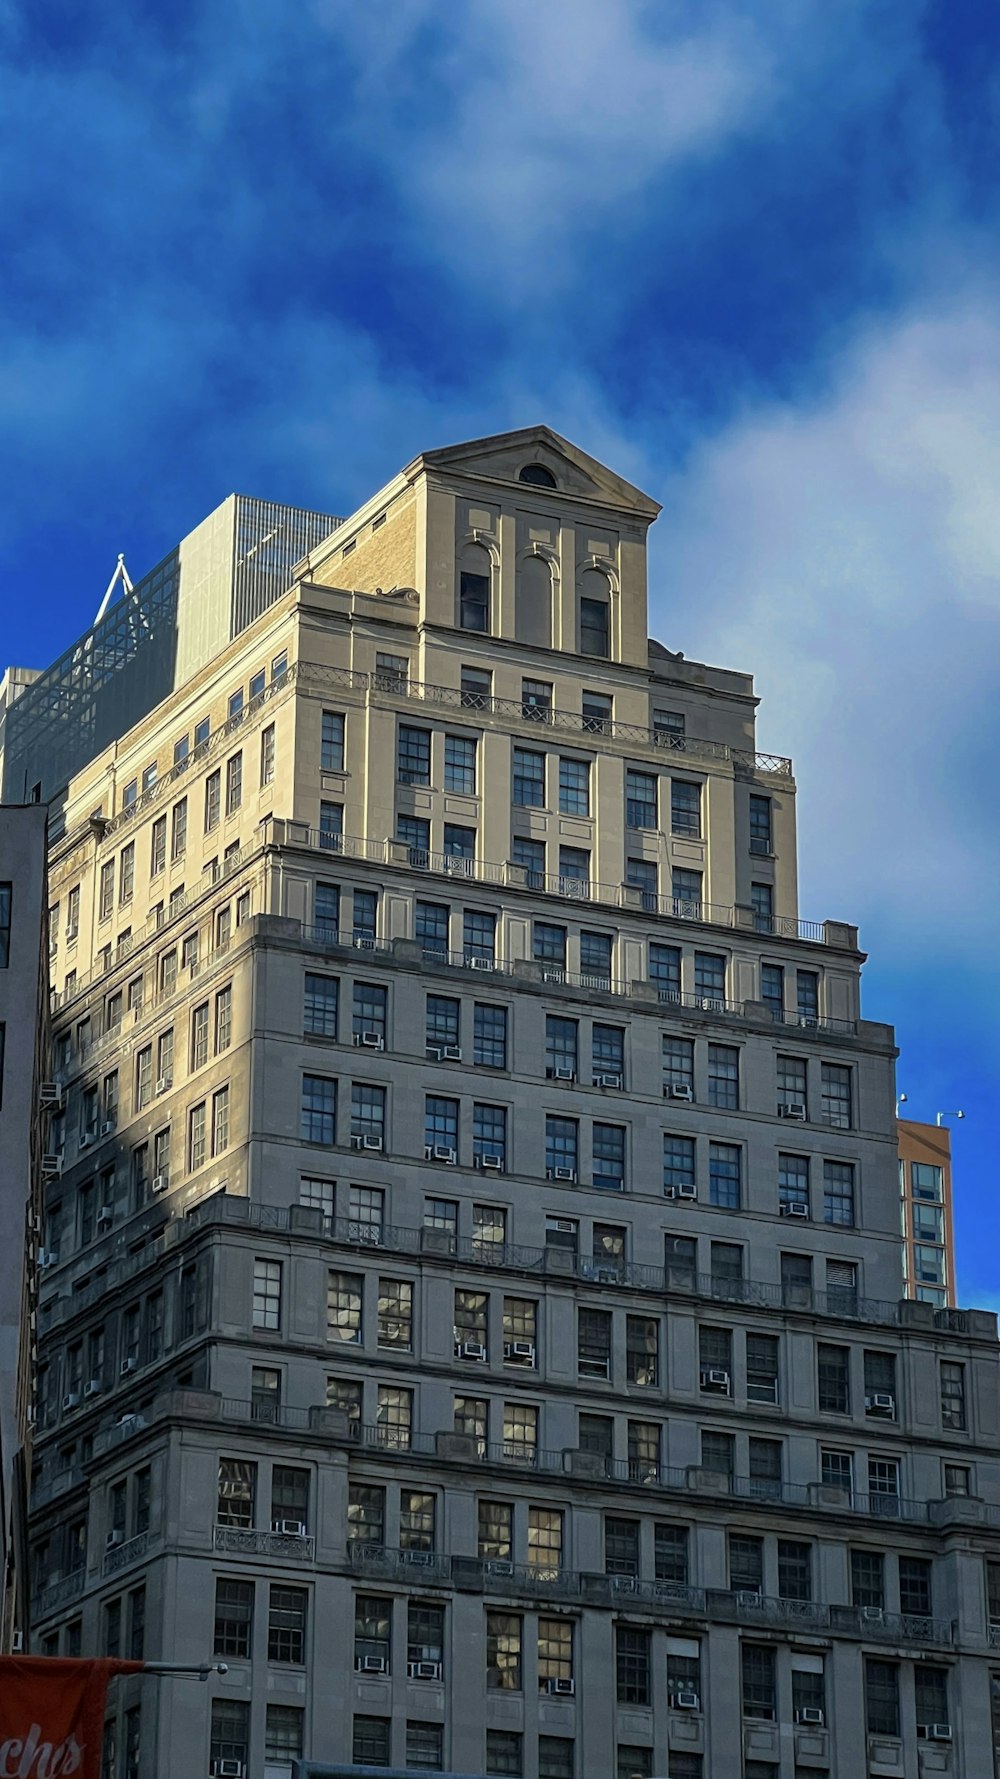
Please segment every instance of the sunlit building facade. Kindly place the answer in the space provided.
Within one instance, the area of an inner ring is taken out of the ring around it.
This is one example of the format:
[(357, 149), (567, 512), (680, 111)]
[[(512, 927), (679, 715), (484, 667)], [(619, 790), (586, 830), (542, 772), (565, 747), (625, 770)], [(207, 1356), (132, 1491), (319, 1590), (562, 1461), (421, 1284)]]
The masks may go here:
[[(55, 1081), (41, 1252), (30, 1647), (229, 1665), (176, 1709), (148, 1679), (123, 1685), (107, 1729), (107, 1774), (285, 1779), (296, 1764), (553, 1779), (825, 1779), (990, 1771), (1000, 1615), (1000, 1401), (995, 1317), (901, 1299), (893, 1031), (861, 1016), (858, 934), (844, 919), (804, 920), (797, 905), (794, 781), (789, 760), (757, 749), (753, 681), (648, 640), (645, 541), (656, 503), (541, 427), (423, 455), (302, 557), (277, 596), (70, 778), (51, 859)], [(683, 646), (683, 603), (666, 596), (661, 621)]]
[(898, 1120), (898, 1144), (900, 1210), (903, 1251), (904, 1290), (907, 1297), (942, 1307), (956, 1304), (954, 1221), (950, 1129), (944, 1124), (926, 1124), (909, 1120)]

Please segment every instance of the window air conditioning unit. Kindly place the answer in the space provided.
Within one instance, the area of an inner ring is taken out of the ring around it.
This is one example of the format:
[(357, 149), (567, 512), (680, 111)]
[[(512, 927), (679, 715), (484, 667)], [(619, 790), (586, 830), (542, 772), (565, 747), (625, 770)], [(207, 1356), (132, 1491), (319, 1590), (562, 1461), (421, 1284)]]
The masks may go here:
[(495, 1155), (474, 1156), (474, 1166), (484, 1171), (502, 1171), (502, 1158)]
[(151, 1182), (151, 1189), (154, 1194), (158, 1194), (167, 1191), (169, 1184), (169, 1175), (165, 1172), (154, 1176)]
[(111, 1118), (107, 1118), (102, 1123), (100, 1129), (100, 1133), (103, 1138), (114, 1133), (115, 1129), (115, 1121)]
[(795, 1721), (800, 1724), (821, 1727), (825, 1724), (825, 1715), (823, 1709), (816, 1707), (804, 1707), (795, 1712)]
[(623, 1079), (620, 1073), (605, 1074), (595, 1075), (593, 1079), (593, 1085), (604, 1088), (622, 1089)]
[(83, 1394), (85, 1399), (91, 1399), (101, 1394), (103, 1389), (103, 1384), (102, 1380), (95, 1378), (88, 1381), (84, 1386)]
[(382, 1051), (385, 1047), (385, 1042), (383, 1037), (380, 1033), (373, 1031), (364, 1031), (354, 1035), (354, 1047), (364, 1047)]
[(700, 1697), (698, 1693), (689, 1689), (681, 1689), (670, 1696), (670, 1704), (672, 1708), (682, 1710), (691, 1710), (696, 1711), (700, 1710)]
[(533, 1365), (536, 1357), (536, 1348), (534, 1343), (526, 1340), (509, 1340), (504, 1343), (504, 1359), (522, 1362)]
[(350, 1229), (350, 1238), (361, 1245), (379, 1247), (383, 1245), (383, 1232), (380, 1225), (356, 1224)]
[(809, 1219), (809, 1204), (805, 1201), (790, 1201), (781, 1205), (781, 1215), (802, 1219)]
[(12, 1634), (11, 1652), (16, 1655), (24, 1653), (25, 1646), (24, 1633), (20, 1630), (14, 1630)]
[(735, 1597), (737, 1607), (748, 1610), (756, 1610), (761, 1608), (762, 1602), (762, 1596), (757, 1590), (737, 1590)]
[(514, 1564), (510, 1561), (492, 1558), (487, 1560), (485, 1567), (488, 1577), (512, 1578), (514, 1574)]
[(387, 1674), (389, 1670), (388, 1659), (383, 1656), (369, 1656), (356, 1657), (355, 1666), (358, 1672), (368, 1673)]
[(172, 1085), (172, 1078), (169, 1076), (164, 1076), (157, 1079), (156, 1084), (156, 1091), (157, 1095), (161, 1095), (169, 1091)]
[(896, 1409), (895, 1398), (891, 1393), (880, 1392), (865, 1397), (865, 1410), (867, 1415), (894, 1418)]
[(576, 1071), (571, 1067), (563, 1065), (558, 1065), (550, 1068), (547, 1073), (551, 1079), (572, 1082), (576, 1080)]
[(121, 1361), (119, 1375), (123, 1378), (130, 1375), (138, 1369), (138, 1359), (134, 1356), (128, 1356)]
[(125, 1536), (123, 1531), (119, 1529), (114, 1529), (109, 1531), (106, 1537), (106, 1549), (116, 1548), (125, 1542)]
[(575, 1696), (575, 1680), (571, 1678), (550, 1677), (546, 1681), (546, 1693), (558, 1696)]
[(663, 1093), (666, 1098), (692, 1103), (694, 1096), (692, 1087), (686, 1083), (664, 1083)]
[(470, 957), (467, 961), (469, 967), (477, 970), (491, 972), (495, 969), (494, 959), (475, 957)]
[(427, 1056), (429, 1060), (433, 1060), (439, 1062), (444, 1059), (444, 1047), (435, 1045), (427, 1045)]
[(243, 1762), (239, 1759), (223, 1758), (212, 1761), (209, 1769), (210, 1779), (244, 1779), (245, 1770)]
[(286, 1537), (302, 1539), (307, 1536), (307, 1527), (303, 1521), (280, 1519), (272, 1521), (271, 1526), (272, 1533)]
[(370, 1151), (381, 1152), (383, 1148), (383, 1137), (374, 1135), (351, 1135), (351, 1148), (358, 1151)]
[(935, 1723), (926, 1725), (917, 1725), (917, 1737), (932, 1741), (948, 1742), (952, 1741), (953, 1737), (951, 1725), (946, 1723)]
[(62, 1103), (62, 1090), (57, 1083), (50, 1081), (40, 1083), (38, 1091), (40, 1108), (52, 1110), (60, 1108)]
[(75, 1389), (68, 1392), (63, 1396), (62, 1403), (62, 1408), (65, 1413), (78, 1407), (82, 1398), (79, 1390)]
[(695, 1184), (691, 1183), (680, 1183), (675, 1190), (675, 1196), (680, 1199), (693, 1200), (697, 1200), (697, 1188)]
[(109, 1227), (113, 1224), (114, 1216), (113, 1206), (109, 1205), (103, 1205), (99, 1208), (96, 1220), (98, 1228)]
[(860, 1622), (882, 1625), (885, 1621), (885, 1613), (883, 1608), (868, 1606), (864, 1606), (859, 1609)]
[(791, 1102), (778, 1104), (778, 1116), (787, 1119), (795, 1121), (806, 1121), (807, 1111), (805, 1104), (798, 1102)]
[(411, 1679), (439, 1680), (442, 1675), (442, 1662), (434, 1660), (416, 1660), (407, 1663), (407, 1676)]
[(488, 1357), (486, 1345), (476, 1340), (468, 1340), (456, 1343), (456, 1356), (484, 1363)]
[(572, 1182), (576, 1180), (576, 1171), (573, 1167), (557, 1166), (550, 1170), (552, 1178), (556, 1180)]
[(701, 1371), (701, 1385), (703, 1389), (715, 1390), (729, 1395), (730, 1389), (730, 1373), (726, 1370), (719, 1368), (709, 1368)]
[(62, 1172), (62, 1158), (59, 1153), (44, 1153), (40, 1159), (40, 1170), (43, 1178), (58, 1178)]
[(454, 1045), (442, 1046), (441, 1056), (443, 1060), (456, 1061), (460, 1062), (462, 1059), (462, 1050), (460, 1046)]
[(449, 1165), (455, 1165), (457, 1161), (457, 1150), (447, 1145), (434, 1145), (425, 1150), (426, 1158)]
[(44, 1270), (57, 1263), (59, 1258), (57, 1250), (41, 1248), (38, 1253), (37, 1262), (39, 1268)]
[(86, 1131), (80, 1135), (79, 1142), (79, 1148), (82, 1150), (92, 1145), (94, 1141), (94, 1132)]

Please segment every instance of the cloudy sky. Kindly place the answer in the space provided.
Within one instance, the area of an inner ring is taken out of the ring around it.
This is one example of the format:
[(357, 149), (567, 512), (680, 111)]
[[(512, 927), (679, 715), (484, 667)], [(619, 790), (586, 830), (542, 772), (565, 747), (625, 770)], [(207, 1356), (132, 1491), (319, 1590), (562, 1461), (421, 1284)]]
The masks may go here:
[(7, 478), (0, 530), (4, 661), (43, 665), (90, 620), (121, 548), (136, 579), (231, 489), (344, 513), (420, 449), (544, 419), (664, 502), (653, 545), (653, 629), (670, 647), (757, 673), (763, 747), (793, 754), (801, 789), (802, 913), (858, 919), (868, 951), (866, 1012), (896, 1022), (911, 1114), (965, 1109), (957, 1137), (961, 1298), (1000, 1305), (1000, 1201), (992, 1190), (990, 1138), (1000, 1072), (995, 913), (998, 855), (994, 759), (1000, 747), (1000, 328), (997, 167), (1000, 13), (976, 0), (688, 0), (468, 0), (456, 7), (425, 0), (176, 1), (155, 9), (22, 7), (0, 0), (6, 102), (1, 130), (0, 432)]

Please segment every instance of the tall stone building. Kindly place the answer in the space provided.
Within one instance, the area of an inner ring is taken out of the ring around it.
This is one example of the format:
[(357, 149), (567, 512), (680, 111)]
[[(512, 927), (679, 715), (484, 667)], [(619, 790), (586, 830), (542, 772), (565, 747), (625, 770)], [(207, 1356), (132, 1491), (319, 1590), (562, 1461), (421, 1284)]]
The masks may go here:
[[(892, 1030), (861, 1017), (856, 928), (799, 918), (792, 767), (756, 749), (753, 681), (648, 640), (645, 541), (656, 503), (545, 428), (424, 454), (323, 540), (159, 700), (69, 778), (49, 866), (58, 919), (54, 1044), (62, 1107), (51, 1127), (41, 1281), (31, 1647), (228, 1663), (228, 1675), (169, 1697), (150, 1680), (124, 1685), (108, 1729), (108, 1776), (288, 1776), (294, 1765), (570, 1779), (883, 1779), (992, 1771), (1000, 1665), (1000, 1401), (995, 1317), (901, 1300)], [(666, 599), (669, 641), (684, 644), (683, 609)], [(33, 685), (15, 707), (31, 722)]]
[(41, 1214), (41, 1154), (46, 1086), (48, 1019), (48, 980), (46, 942), (46, 813), (42, 807), (0, 805), (0, 1217), (4, 1238), (0, 1253), (0, 1653), (11, 1651), (15, 1630), (26, 1622), (27, 1548), (26, 1492), (31, 1436), (29, 1416), (36, 1321), (34, 1251)]

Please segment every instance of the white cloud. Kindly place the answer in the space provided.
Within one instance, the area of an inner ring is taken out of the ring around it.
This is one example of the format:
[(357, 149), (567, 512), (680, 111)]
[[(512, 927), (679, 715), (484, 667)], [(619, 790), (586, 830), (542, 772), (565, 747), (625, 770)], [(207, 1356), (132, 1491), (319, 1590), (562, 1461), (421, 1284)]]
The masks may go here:
[(998, 865), (993, 759), (1000, 742), (1000, 518), (993, 491), (1000, 485), (1000, 317), (972, 299), (865, 332), (841, 354), (826, 394), (801, 407), (773, 404), (746, 412), (657, 491), (666, 504), (654, 545), (652, 626), (667, 644), (691, 655), (753, 670), (763, 702), (759, 730), (764, 746), (794, 754), (799, 784), (804, 913), (876, 920), (892, 947), (978, 941), (993, 912)]

